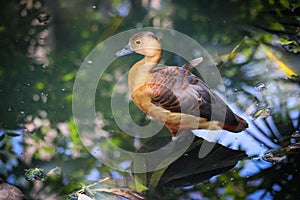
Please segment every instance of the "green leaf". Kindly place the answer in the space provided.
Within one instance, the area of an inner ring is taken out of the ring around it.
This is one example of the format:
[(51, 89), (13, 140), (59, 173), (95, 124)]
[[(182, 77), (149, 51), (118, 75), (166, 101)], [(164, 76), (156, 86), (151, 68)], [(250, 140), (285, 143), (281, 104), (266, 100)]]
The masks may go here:
[(71, 72), (73, 73), (69, 73), (63, 76), (62, 79), (64, 81), (69, 81), (73, 79), (75, 75), (75, 73)]
[(43, 90), (45, 88), (45, 84), (42, 82), (37, 82), (35, 86), (35, 88), (39, 90)]
[(51, 153), (55, 153), (55, 148), (47, 146), (43, 146), (42, 149), (47, 152)]

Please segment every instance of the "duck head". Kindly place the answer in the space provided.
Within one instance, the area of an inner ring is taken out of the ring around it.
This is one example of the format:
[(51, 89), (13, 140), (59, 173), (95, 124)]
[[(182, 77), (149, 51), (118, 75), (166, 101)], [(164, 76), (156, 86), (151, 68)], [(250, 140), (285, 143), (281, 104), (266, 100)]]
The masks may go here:
[(146, 32), (140, 32), (136, 34), (131, 37), (128, 44), (122, 49), (116, 53), (116, 56), (120, 57), (134, 52), (139, 54), (144, 55), (149, 58), (156, 57), (158, 56), (161, 57), (161, 53), (162, 49), (160, 41), (152, 32), (144, 31)]

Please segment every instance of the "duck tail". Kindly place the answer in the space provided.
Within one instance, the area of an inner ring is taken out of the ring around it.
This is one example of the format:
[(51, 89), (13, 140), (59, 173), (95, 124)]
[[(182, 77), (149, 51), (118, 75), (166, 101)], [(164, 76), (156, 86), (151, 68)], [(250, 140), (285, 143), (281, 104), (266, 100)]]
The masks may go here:
[(240, 132), (246, 129), (247, 127), (248, 129), (248, 123), (246, 122), (247, 121), (237, 115), (235, 115), (235, 116), (237, 120), (237, 124), (234, 125), (226, 123), (223, 124), (223, 129), (233, 132), (238, 133), (236, 132)]

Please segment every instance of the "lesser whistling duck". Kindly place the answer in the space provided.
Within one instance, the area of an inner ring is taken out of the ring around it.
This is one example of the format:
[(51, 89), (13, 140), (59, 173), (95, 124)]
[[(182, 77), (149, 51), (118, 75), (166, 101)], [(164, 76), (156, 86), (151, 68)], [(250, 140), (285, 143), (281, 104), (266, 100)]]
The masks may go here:
[[(181, 67), (169, 66), (158, 67), (157, 65), (162, 57), (162, 48), (160, 40), (151, 32), (139, 32), (131, 37), (128, 44), (121, 50), (116, 53), (117, 56), (123, 56), (134, 52), (143, 55), (145, 57), (133, 65), (129, 72), (128, 79), (129, 90), (134, 103), (145, 113), (155, 119), (164, 123), (174, 137), (182, 130), (203, 129), (224, 129), (233, 132), (240, 132), (248, 127), (247, 122), (232, 111), (222, 100), (222, 99), (209, 89), (207, 85), (199, 78), (191, 73), (188, 69), (199, 63), (201, 58), (193, 60), (190, 64), (185, 65)], [(212, 117), (211, 112), (212, 107), (221, 110), (217, 114)]]

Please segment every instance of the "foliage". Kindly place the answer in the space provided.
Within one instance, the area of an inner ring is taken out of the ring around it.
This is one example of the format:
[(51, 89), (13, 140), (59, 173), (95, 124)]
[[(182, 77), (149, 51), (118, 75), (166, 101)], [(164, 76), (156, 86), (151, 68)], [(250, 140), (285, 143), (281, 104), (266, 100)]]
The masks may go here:
[[(100, 184), (96, 191), (113, 194), (117, 198), (118, 194), (129, 199), (137, 198), (134, 177), (124, 172), (119, 172), (106, 166), (91, 156), (83, 146), (77, 132), (72, 113), (72, 89), (77, 71), (86, 55), (101, 41), (119, 32), (138, 27), (156, 26), (174, 29), (190, 36), (205, 46), (208, 51), (213, 54), (227, 89), (228, 101), (240, 110), (244, 110), (250, 122), (250, 128), (247, 132), (255, 141), (260, 143), (273, 152), (265, 155), (277, 158), (279, 151), (286, 158), (267, 167), (260, 167), (265, 161), (256, 159), (257, 155), (238, 164), (233, 170), (191, 187), (181, 187), (175, 188), (159, 187), (149, 195), (154, 199), (190, 199), (204, 197), (212, 199), (237, 199), (267, 197), (282, 199), (294, 199), (300, 196), (296, 186), (299, 179), (299, 142), (297, 136), (300, 124), (299, 79), (299, 14), (300, 5), (297, 0), (286, 1), (278, 0), (265, 1), (261, 0), (245, 1), (234, 0), (222, 1), (158, 1), (114, 0), (88, 1), (76, 0), (71, 3), (67, 1), (35, 0), (1, 1), (0, 44), (1, 44), (0, 87), (0, 177), (19, 188), (30, 199), (57, 199), (61, 197), (71, 198), (72, 194), (88, 195), (84, 193), (86, 186), (108, 177), (113, 181), (113, 185)], [(111, 117), (109, 96), (120, 74), (124, 74), (138, 57), (132, 57), (121, 61), (116, 59), (100, 80), (101, 86), (97, 90), (96, 99), (102, 99), (96, 106), (97, 114), (108, 122), (115, 130), (119, 130)], [(121, 132), (116, 131), (113, 138), (114, 143), (125, 149), (136, 150), (134, 140)], [(134, 105), (130, 104), (133, 119), (140, 124), (147, 124), (148, 120), (138, 110)], [(32, 169), (41, 170), (46, 177), (39, 181), (25, 178)], [(257, 167), (257, 171), (246, 176), (241, 175), (253, 162)], [(172, 65), (181, 65), (176, 60), (172, 61)], [(102, 127), (108, 132), (111, 127)]]

